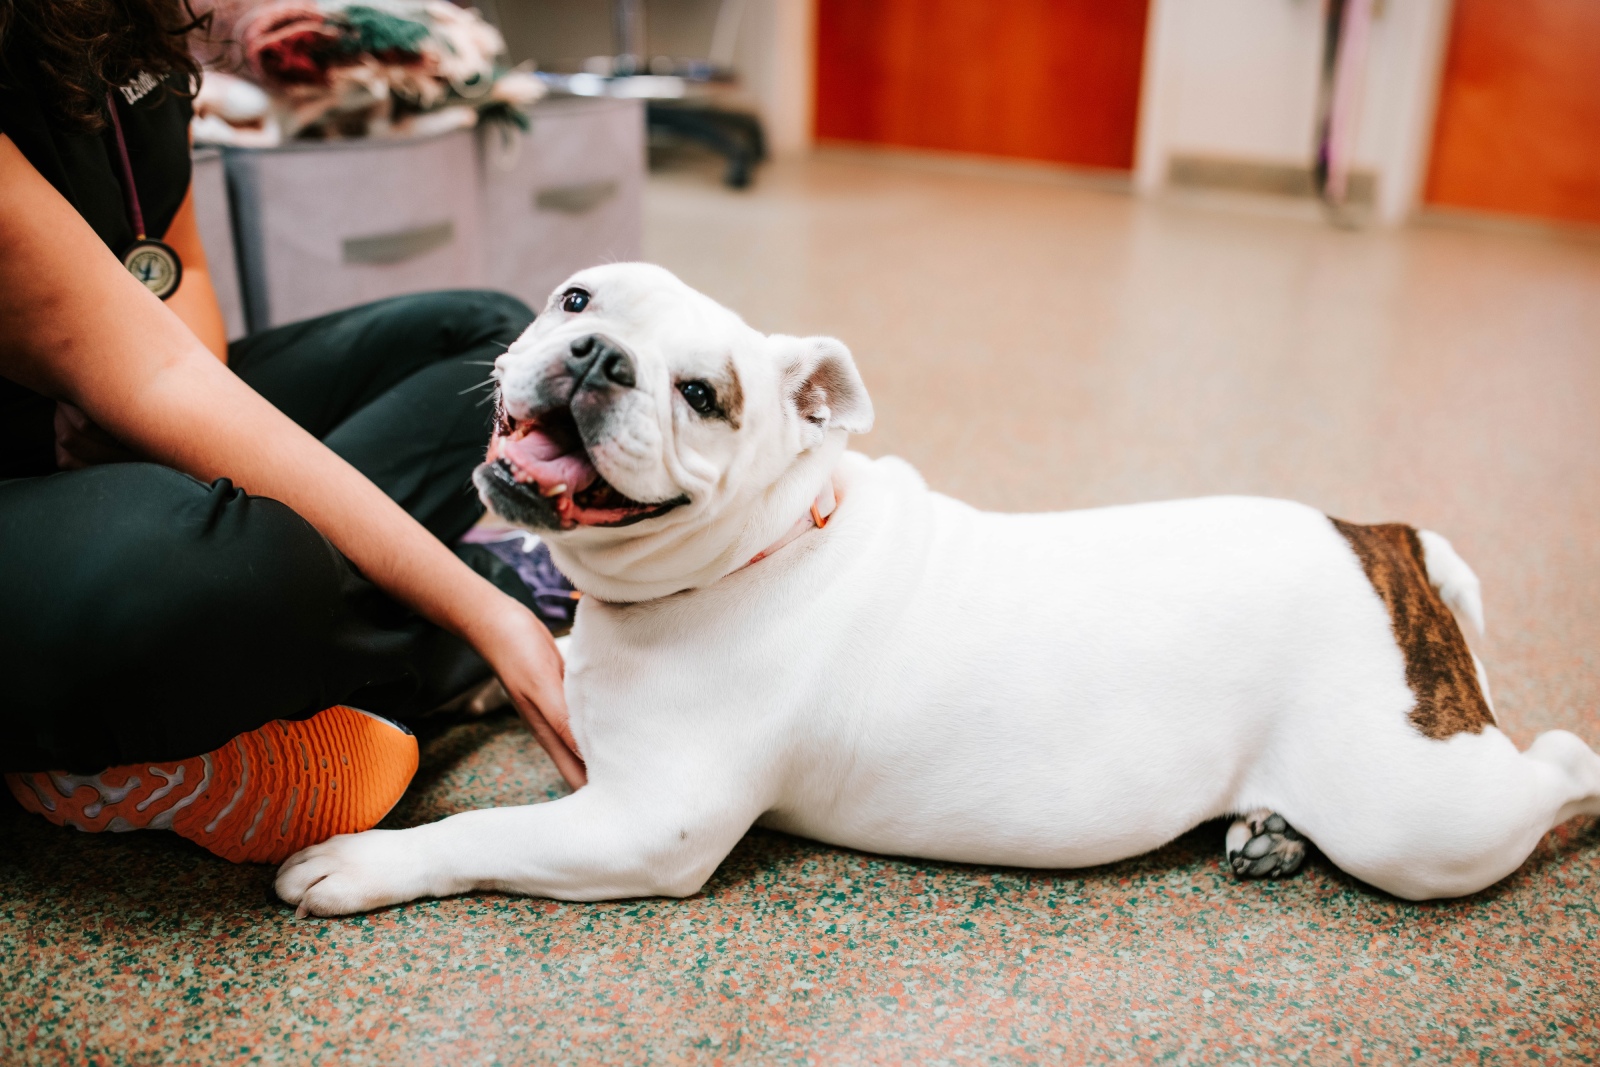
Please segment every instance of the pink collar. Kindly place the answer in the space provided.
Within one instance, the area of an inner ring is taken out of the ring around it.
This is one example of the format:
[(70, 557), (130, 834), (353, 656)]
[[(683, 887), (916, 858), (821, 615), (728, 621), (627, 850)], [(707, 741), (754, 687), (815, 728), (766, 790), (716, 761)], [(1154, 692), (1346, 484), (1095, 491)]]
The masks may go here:
[(807, 513), (803, 515), (775, 542), (751, 558), (745, 566), (754, 564), (778, 551), (811, 529), (825, 527), (837, 507), (835, 490), (830, 478), (811, 505)]

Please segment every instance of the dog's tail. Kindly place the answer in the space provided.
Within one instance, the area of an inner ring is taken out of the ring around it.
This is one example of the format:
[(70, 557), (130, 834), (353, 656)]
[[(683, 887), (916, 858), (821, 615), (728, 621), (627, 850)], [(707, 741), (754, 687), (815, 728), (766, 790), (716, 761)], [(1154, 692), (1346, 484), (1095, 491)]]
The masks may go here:
[(1476, 634), (1481, 637), (1485, 631), (1480, 580), (1446, 538), (1430, 530), (1418, 530), (1417, 535), (1424, 552), (1424, 561), (1430, 583), (1457, 618), (1469, 621)]

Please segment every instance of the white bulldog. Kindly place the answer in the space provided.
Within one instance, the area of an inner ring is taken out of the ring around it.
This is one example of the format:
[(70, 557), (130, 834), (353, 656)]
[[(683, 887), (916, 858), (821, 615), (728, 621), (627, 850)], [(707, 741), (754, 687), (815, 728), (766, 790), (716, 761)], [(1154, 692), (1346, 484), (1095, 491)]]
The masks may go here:
[(846, 452), (846, 435), (868, 431), (873, 409), (846, 346), (833, 339), (766, 336), (657, 266), (620, 263), (579, 272), (556, 291), (546, 312), (496, 363), (503, 418), (475, 481), (493, 510), (546, 536), (555, 560), (584, 593), (568, 652), (566, 693), (589, 784), (550, 804), (465, 812), (427, 826), (338, 837), (293, 856), (279, 871), (277, 892), (303, 913), (341, 914), (418, 898), (489, 889), (575, 900), (695, 894), (752, 823), (866, 851), (962, 862), (1056, 868), (1107, 863), (1154, 849), (1209, 818), (1240, 815), (1226, 836), (1230, 864), (1242, 875), (1282, 875), (1300, 865), (1306, 837), (1349, 874), (1408, 899), (1471, 894), (1514, 871), (1548, 829), (1579, 813), (1600, 813), (1600, 758), (1570, 732), (1548, 731), (1522, 754), (1494, 724), (1483, 679), (1453, 616), (1482, 625), (1477, 579), (1441, 536), (1403, 526), (1354, 527), (1295, 503), (1233, 496), (1029, 516), (984, 513), (929, 490), (906, 463)]

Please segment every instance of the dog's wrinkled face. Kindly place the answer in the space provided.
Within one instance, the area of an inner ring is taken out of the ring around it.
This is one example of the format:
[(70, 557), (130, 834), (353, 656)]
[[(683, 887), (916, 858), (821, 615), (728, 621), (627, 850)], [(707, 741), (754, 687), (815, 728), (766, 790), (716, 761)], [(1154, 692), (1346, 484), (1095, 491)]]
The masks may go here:
[(715, 580), (751, 541), (779, 522), (785, 527), (817, 490), (828, 473), (807, 460), (836, 458), (846, 433), (870, 429), (872, 409), (848, 351), (834, 339), (766, 336), (658, 266), (615, 264), (582, 271), (557, 288), (539, 319), (495, 363), (501, 413), (485, 461), (473, 478), (486, 504), (504, 519), (546, 534), (565, 571), (607, 599), (640, 599)]

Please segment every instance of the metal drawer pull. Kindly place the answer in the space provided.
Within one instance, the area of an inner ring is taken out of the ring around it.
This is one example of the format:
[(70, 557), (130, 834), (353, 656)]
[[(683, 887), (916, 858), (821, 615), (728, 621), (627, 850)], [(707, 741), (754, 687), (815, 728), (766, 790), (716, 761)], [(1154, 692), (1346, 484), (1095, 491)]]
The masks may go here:
[(424, 254), (451, 243), (454, 238), (454, 222), (446, 221), (441, 223), (385, 234), (348, 238), (343, 241), (343, 261), (348, 264), (361, 264), (378, 265), (398, 263)]
[(553, 211), (569, 214), (581, 214), (592, 210), (616, 195), (618, 191), (618, 182), (611, 180), (602, 180), (584, 183), (549, 187), (537, 190), (534, 196), (535, 209), (543, 211)]

